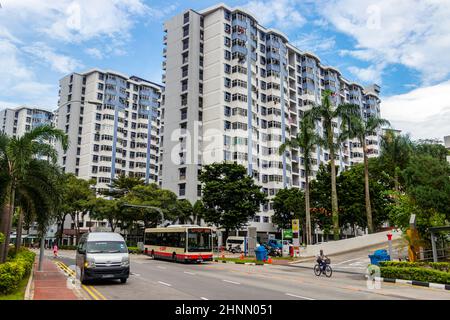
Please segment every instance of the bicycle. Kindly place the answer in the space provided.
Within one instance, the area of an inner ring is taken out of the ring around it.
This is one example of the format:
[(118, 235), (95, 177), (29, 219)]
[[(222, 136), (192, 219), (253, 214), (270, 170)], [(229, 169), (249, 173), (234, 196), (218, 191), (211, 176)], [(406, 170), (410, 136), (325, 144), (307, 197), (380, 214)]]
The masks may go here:
[(327, 259), (321, 264), (316, 264), (314, 267), (314, 272), (316, 276), (320, 276), (322, 273), (325, 274), (326, 277), (331, 277), (332, 275), (332, 269), (330, 265), (330, 261), (331, 260)]

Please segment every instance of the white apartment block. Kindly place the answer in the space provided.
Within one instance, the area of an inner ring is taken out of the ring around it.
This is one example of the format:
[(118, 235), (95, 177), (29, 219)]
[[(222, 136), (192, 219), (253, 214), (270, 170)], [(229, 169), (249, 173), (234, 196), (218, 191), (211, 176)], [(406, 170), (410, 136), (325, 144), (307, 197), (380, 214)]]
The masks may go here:
[[(334, 67), (323, 65), (317, 56), (294, 47), (281, 32), (261, 26), (252, 15), (240, 9), (231, 9), (223, 3), (199, 12), (189, 10), (165, 22), (163, 77), (165, 88), (162, 99), (162, 123), (160, 176), (162, 187), (173, 191), (181, 198), (189, 199), (193, 204), (201, 195), (201, 186), (198, 180), (198, 173), (202, 166), (214, 162), (231, 161), (244, 165), (270, 199), (283, 187), (305, 187), (305, 175), (301, 150), (293, 150), (280, 157), (278, 153), (279, 147), (285, 140), (295, 137), (299, 130), (299, 123), (304, 112), (314, 103), (320, 104), (322, 90), (332, 90), (334, 103), (354, 103), (360, 106), (362, 114), (380, 114), (379, 86), (375, 85), (367, 88), (343, 78), (340, 72)], [(341, 171), (363, 160), (361, 146), (355, 141), (346, 141), (335, 155)], [(268, 203), (250, 224), (263, 233), (276, 231), (271, 221), (272, 203)], [(316, 149), (313, 170), (315, 176), (319, 164), (329, 160), (329, 152), (321, 148)], [(368, 139), (369, 153), (374, 156), (378, 155), (380, 134), (375, 132)], [(338, 135), (340, 119), (335, 119), (335, 128)], [(319, 124), (318, 133), (323, 131)]]
[(0, 111), (0, 131), (12, 137), (19, 137), (28, 132), (34, 128), (45, 124), (50, 125), (53, 123), (53, 112), (43, 109), (31, 107), (22, 106), (15, 108), (7, 108)]
[(83, 73), (71, 73), (60, 80), (60, 86), (58, 108), (56, 112), (56, 119), (57, 127), (68, 134), (70, 144), (66, 153), (59, 149), (59, 162), (65, 172), (71, 172), (83, 179), (97, 179), (97, 189), (107, 189), (111, 180), (121, 174), (131, 175), (145, 178), (146, 182), (158, 182), (159, 140), (160, 121), (159, 121), (161, 86), (135, 76), (127, 76), (120, 73), (108, 70), (93, 69)]

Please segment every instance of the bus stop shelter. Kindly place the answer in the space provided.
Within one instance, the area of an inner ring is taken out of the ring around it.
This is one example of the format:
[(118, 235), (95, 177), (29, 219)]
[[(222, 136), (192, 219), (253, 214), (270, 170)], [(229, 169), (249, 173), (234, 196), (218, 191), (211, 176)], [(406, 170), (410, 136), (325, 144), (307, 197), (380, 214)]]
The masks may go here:
[(431, 235), (432, 252), (433, 256), (433, 262), (438, 262), (437, 246), (436, 243), (437, 239), (435, 235), (440, 232), (450, 232), (450, 226), (441, 226), (437, 227), (431, 227), (430, 226), (429, 231)]

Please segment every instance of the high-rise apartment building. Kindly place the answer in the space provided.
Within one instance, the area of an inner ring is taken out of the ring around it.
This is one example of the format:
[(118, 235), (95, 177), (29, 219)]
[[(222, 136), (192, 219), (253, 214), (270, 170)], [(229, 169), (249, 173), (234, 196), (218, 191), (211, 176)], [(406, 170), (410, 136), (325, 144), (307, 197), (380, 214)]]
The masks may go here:
[(22, 106), (15, 108), (7, 108), (0, 111), (0, 131), (5, 133), (10, 136), (14, 136), (18, 137), (38, 126), (45, 124), (50, 125), (53, 123), (53, 112), (46, 110), (38, 108)]
[[(296, 136), (303, 113), (313, 105), (321, 103), (321, 92), (327, 89), (333, 91), (333, 104), (349, 102), (360, 105), (362, 115), (376, 114), (380, 112), (379, 86), (375, 85), (365, 88), (344, 78), (336, 68), (324, 65), (317, 56), (294, 47), (285, 35), (278, 31), (261, 26), (250, 13), (220, 4), (199, 12), (189, 10), (165, 22), (163, 61), (165, 91), (162, 98), (162, 124), (164, 128), (161, 139), (161, 173), (162, 187), (174, 191), (179, 197), (189, 199), (192, 203), (201, 196), (201, 187), (197, 176), (202, 166), (214, 162), (231, 161), (244, 165), (270, 199), (283, 187), (305, 187), (305, 174), (301, 150), (292, 150), (281, 156), (277, 152), (283, 142)], [(355, 141), (346, 141), (336, 153), (336, 161), (341, 171), (363, 159), (361, 146)], [(272, 205), (269, 201), (251, 223), (260, 232), (271, 232), (276, 231), (271, 223)], [(317, 172), (319, 164), (329, 160), (329, 152), (321, 147), (314, 151), (313, 174)], [(377, 155), (379, 148), (379, 133), (375, 132), (367, 139), (370, 156)], [(337, 136), (341, 119), (335, 119), (334, 125)], [(321, 134), (323, 130), (319, 122), (317, 130)]]
[(120, 73), (108, 70), (93, 69), (83, 73), (73, 73), (64, 77), (60, 81), (59, 101), (56, 116), (57, 127), (68, 134), (70, 144), (66, 153), (59, 149), (59, 163), (66, 172), (71, 172), (81, 178), (88, 179), (92, 178), (97, 179), (97, 189), (106, 189), (113, 178), (120, 174), (132, 175), (144, 178), (148, 182), (158, 182), (159, 140), (160, 121), (159, 121), (161, 86), (135, 76), (127, 76)]

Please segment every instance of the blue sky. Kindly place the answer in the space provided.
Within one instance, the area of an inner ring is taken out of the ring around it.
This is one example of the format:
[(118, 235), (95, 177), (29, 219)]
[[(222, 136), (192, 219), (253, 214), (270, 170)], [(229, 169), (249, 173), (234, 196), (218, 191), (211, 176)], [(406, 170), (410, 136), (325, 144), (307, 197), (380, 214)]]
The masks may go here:
[[(417, 0), (280, 0), (275, 0), (225, 1), (229, 7), (241, 7), (253, 13), (262, 25), (279, 29), (300, 49), (312, 51), (320, 57), (323, 63), (338, 67), (345, 77), (363, 84), (378, 83), (382, 88), (382, 116), (387, 118), (395, 127), (412, 134), (413, 138), (441, 138), (450, 133), (450, 31), (450, 1)], [(75, 71), (81, 71), (94, 67), (110, 69), (160, 82), (161, 76), (163, 21), (189, 8), (199, 10), (212, 6), (218, 2), (204, 0), (188, 1), (109, 0), (0, 0), (0, 108), (25, 104), (55, 109), (57, 102), (58, 80), (66, 74)]]

